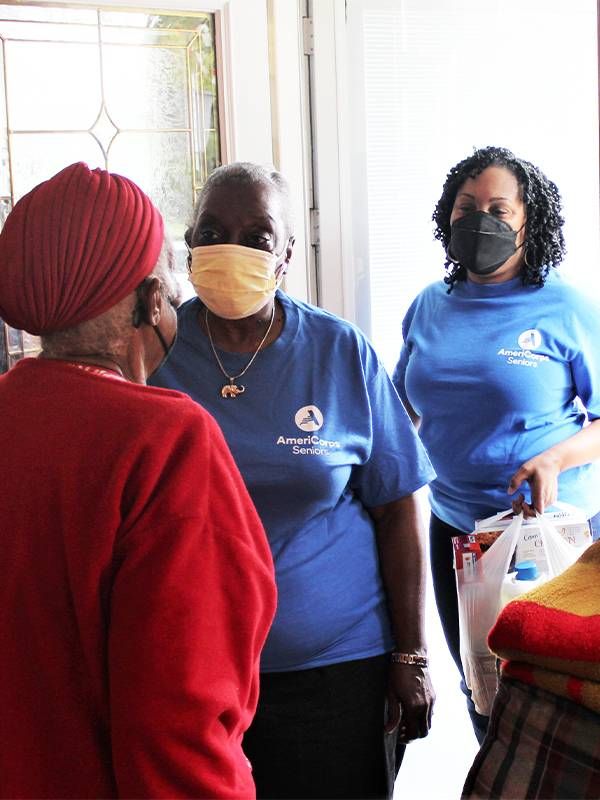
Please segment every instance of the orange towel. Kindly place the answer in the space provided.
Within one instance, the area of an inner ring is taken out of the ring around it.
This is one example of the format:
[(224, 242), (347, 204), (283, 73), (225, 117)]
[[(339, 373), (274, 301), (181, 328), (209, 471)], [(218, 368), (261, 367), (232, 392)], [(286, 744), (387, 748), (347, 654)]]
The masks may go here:
[(490, 649), (502, 659), (502, 673), (569, 699), (600, 713), (600, 541), (589, 547), (574, 565), (556, 578), (511, 602), (503, 609), (490, 633), (488, 641)]

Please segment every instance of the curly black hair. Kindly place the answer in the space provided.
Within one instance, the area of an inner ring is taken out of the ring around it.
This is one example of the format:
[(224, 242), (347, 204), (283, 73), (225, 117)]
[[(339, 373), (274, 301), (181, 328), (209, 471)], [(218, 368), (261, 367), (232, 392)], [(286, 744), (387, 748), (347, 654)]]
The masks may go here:
[(434, 237), (441, 242), (446, 252), (445, 267), (447, 273), (444, 279), (451, 289), (455, 282), (467, 279), (466, 269), (449, 258), (448, 253), (451, 232), (450, 219), (456, 196), (460, 188), (467, 179), (476, 177), (489, 166), (501, 166), (507, 168), (516, 178), (526, 209), (525, 261), (521, 274), (524, 285), (543, 286), (550, 269), (560, 264), (566, 252), (562, 229), (564, 223), (560, 193), (556, 185), (546, 177), (541, 170), (529, 162), (519, 158), (506, 148), (488, 146), (484, 148), (474, 150), (473, 154), (466, 158), (450, 169), (443, 187), (442, 194), (431, 217), (435, 224)]

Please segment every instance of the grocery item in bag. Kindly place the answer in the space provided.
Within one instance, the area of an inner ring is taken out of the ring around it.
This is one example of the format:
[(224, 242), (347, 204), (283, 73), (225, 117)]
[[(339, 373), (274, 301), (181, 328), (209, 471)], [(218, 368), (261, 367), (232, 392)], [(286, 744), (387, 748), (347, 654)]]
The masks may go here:
[[(591, 544), (592, 538), (589, 523), (583, 511), (566, 503), (556, 502), (554, 506), (543, 515), (543, 519), (551, 523), (564, 540), (575, 547), (580, 548), (581, 552)], [(515, 554), (515, 561), (520, 562), (530, 560), (534, 560), (541, 574), (549, 571), (541, 534), (539, 522), (537, 518), (524, 518), (521, 533), (518, 539)], [(484, 520), (476, 521), (475, 528), (475, 533), (485, 533), (497, 535), (508, 527), (513, 518), (498, 519), (499, 514)]]
[[(459, 609), (460, 649), (466, 684), (471, 690), (476, 710), (483, 715), (489, 714), (497, 686), (496, 662), (487, 645), (487, 636), (496, 619), (501, 607), (501, 592), (515, 551), (526, 527), (532, 532), (534, 524), (543, 548), (537, 548), (538, 553), (543, 551), (543, 559), (534, 559), (537, 570), (548, 579), (559, 574), (576, 560), (586, 546), (576, 547), (568, 543), (563, 535), (545, 515), (539, 515), (529, 523), (525, 523), (522, 513), (508, 520), (503, 519), (512, 512), (508, 510), (482, 521), (475, 533), (453, 537), (454, 557)], [(587, 544), (592, 543), (588, 525), (588, 536), (583, 538)]]
[(514, 570), (506, 575), (503, 581), (501, 589), (500, 608), (502, 608), (510, 601), (530, 591), (548, 580), (549, 576), (544, 572), (540, 572), (534, 560), (516, 562)]

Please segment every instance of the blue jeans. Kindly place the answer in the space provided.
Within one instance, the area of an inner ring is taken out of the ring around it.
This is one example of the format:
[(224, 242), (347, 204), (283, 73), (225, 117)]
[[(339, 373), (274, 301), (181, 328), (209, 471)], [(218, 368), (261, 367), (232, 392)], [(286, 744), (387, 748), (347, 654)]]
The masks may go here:
[[(453, 551), (451, 537), (466, 533), (445, 523), (432, 513), (430, 521), (430, 559), (436, 605), (448, 647), (461, 675), (461, 689), (466, 697), (468, 711), (477, 741), (481, 744), (487, 730), (489, 718), (478, 713), (475, 708), (470, 691), (465, 684), (460, 651), (458, 604), (455, 575), (453, 565)], [(593, 541), (600, 539), (600, 512), (589, 520)]]

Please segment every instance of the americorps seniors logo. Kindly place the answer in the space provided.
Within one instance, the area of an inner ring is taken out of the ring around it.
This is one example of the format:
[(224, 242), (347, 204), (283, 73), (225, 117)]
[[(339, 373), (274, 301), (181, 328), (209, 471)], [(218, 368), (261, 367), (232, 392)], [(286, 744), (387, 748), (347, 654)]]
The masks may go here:
[(294, 415), (294, 421), (297, 427), (303, 432), (303, 436), (286, 436), (282, 434), (275, 439), (275, 444), (285, 447), (292, 456), (328, 456), (341, 449), (342, 443), (337, 439), (325, 439), (322, 434), (315, 433), (323, 427), (324, 418), (321, 409), (316, 406), (310, 405), (299, 408)]
[(540, 332), (536, 329), (528, 329), (520, 334), (518, 338), (518, 345), (523, 350), (537, 350), (540, 346), (542, 342), (542, 337)]
[(314, 405), (300, 407), (293, 416), (297, 427), (303, 432), (303, 436), (286, 436), (282, 434), (276, 438), (275, 444), (285, 447), (292, 456), (328, 456), (341, 449), (342, 443), (337, 439), (325, 439), (322, 434), (315, 433), (323, 426), (324, 419), (322, 410)]
[(313, 432), (318, 430), (322, 427), (324, 419), (322, 413), (318, 407), (314, 405), (308, 405), (299, 409), (295, 415), (295, 423), (299, 429), (308, 432)]
[(342, 445), (339, 440), (326, 438), (321, 434), (315, 433), (323, 427), (324, 421), (324, 415), (316, 405), (308, 405), (299, 409), (293, 416), (296, 427), (302, 431), (302, 435), (287, 436), (283, 434), (276, 436), (275, 445), (284, 447), (289, 454), (296, 456), (327, 456), (341, 450)]
[(519, 349), (500, 348), (497, 353), (498, 356), (504, 359), (506, 364), (520, 367), (537, 368), (542, 364), (551, 360), (548, 355), (537, 352), (541, 347), (543, 340), (542, 334), (536, 329), (527, 329), (519, 335), (517, 341)]

